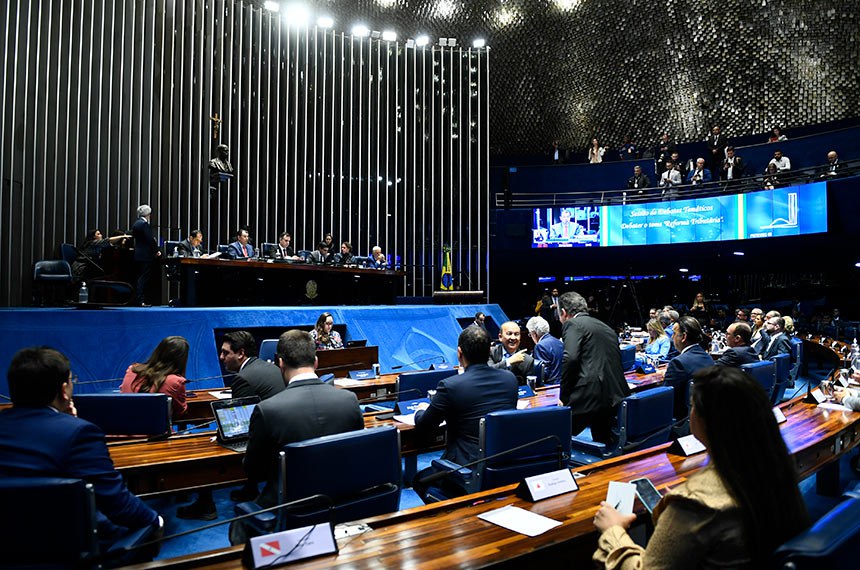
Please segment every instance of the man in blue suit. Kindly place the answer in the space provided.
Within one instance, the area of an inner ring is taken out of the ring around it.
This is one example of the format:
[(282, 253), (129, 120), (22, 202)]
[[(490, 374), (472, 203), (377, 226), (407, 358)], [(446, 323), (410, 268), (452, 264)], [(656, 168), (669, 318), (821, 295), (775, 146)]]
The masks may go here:
[(93, 485), (99, 512), (98, 528), (100, 540), (107, 543), (129, 529), (138, 529), (150, 526), (157, 530), (163, 527), (162, 518), (126, 489), (121, 475), (115, 469), (106, 446), (103, 432), (93, 424), (77, 418), (72, 398), (72, 382), (68, 359), (58, 351), (44, 347), (22, 349), (13, 357), (8, 373), (8, 382), (13, 407), (0, 412), (0, 477), (56, 477), (81, 479)]
[(682, 316), (673, 325), (674, 332), (671, 340), (680, 354), (669, 362), (664, 378), (664, 385), (674, 387), (674, 416), (676, 420), (680, 420), (688, 416), (688, 403), (689, 399), (688, 386), (695, 372), (700, 369), (714, 365), (713, 358), (699, 345), (704, 337), (698, 320), (690, 316)]
[[(441, 380), (430, 403), (421, 405), (415, 416), (415, 429), (425, 431), (436, 429), (443, 421), (447, 422), (447, 447), (441, 458), (463, 465), (479, 458), (478, 437), (480, 420), (492, 411), (516, 409), (518, 381), (511, 371), (491, 368), (487, 363), (490, 350), (490, 338), (486, 331), (471, 325), (463, 330), (458, 339), (457, 353), (460, 366), (465, 369), (464, 373)], [(422, 479), (437, 471), (433, 466), (416, 474), (413, 487), (416, 493), (426, 502), (427, 486), (422, 484)], [(442, 488), (451, 496), (462, 493), (457, 487), (450, 488), (443, 479)]]
[(750, 341), (752, 333), (752, 329), (747, 323), (741, 322), (734, 322), (726, 330), (726, 341), (729, 347), (722, 354), (715, 364), (724, 366), (739, 367), (742, 365), (759, 361), (758, 355), (754, 348), (750, 346)]
[(533, 352), (533, 357), (536, 362), (541, 361), (544, 367), (543, 384), (557, 384), (561, 378), (561, 370), (564, 353), (564, 347), (563, 342), (550, 334), (550, 324), (542, 317), (538, 316), (530, 318), (526, 325), (528, 331), (535, 345)]
[(707, 183), (712, 181), (712, 174), (710, 170), (705, 167), (705, 162), (704, 158), (698, 158), (695, 167), (690, 170), (687, 177), (687, 182), (694, 185)]
[(252, 245), (249, 244), (249, 233), (247, 229), (242, 228), (237, 231), (236, 237), (236, 241), (228, 245), (228, 253), (231, 259), (249, 259), (255, 257), (255, 251)]

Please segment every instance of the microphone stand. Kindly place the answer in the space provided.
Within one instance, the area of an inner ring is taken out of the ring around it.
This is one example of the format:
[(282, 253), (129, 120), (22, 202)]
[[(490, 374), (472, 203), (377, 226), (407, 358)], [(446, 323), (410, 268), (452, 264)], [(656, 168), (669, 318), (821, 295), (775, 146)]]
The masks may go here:
[(407, 363), (394, 366), (391, 367), (391, 370), (397, 370), (409, 366), (441, 358), (440, 364), (445, 364), (446, 362), (444, 355), (437, 355), (430, 357), (426, 358)]

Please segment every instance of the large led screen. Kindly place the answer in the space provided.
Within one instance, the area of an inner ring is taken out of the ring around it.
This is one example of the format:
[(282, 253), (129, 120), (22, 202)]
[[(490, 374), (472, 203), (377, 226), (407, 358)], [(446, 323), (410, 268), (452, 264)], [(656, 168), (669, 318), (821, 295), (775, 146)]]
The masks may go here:
[(827, 231), (827, 199), (825, 181), (745, 194), (736, 194), (637, 204), (583, 208), (541, 208), (534, 211), (533, 239), (532, 247), (554, 247), (580, 245), (608, 246), (649, 245), (749, 239), (800, 235)]

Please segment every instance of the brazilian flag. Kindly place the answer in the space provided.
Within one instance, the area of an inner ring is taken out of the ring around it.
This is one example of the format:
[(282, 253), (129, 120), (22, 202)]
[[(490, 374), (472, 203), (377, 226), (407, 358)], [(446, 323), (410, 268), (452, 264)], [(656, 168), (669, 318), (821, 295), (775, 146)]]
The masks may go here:
[(441, 290), (446, 290), (448, 291), (453, 290), (453, 280), (451, 260), (451, 249), (447, 246), (443, 246), (443, 261), (441, 281)]

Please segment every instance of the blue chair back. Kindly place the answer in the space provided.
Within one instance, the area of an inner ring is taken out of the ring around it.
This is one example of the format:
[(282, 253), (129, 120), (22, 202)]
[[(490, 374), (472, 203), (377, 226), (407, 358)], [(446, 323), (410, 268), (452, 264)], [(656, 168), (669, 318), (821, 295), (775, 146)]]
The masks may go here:
[(272, 251), (276, 245), (275, 243), (267, 242), (263, 242), (260, 246), (259, 250), (261, 257), (269, 257)]
[(95, 424), (108, 435), (160, 435), (169, 433), (171, 422), (171, 398), (161, 393), (141, 393), (123, 394), (112, 393), (108, 394), (80, 394), (75, 396), (75, 404), (79, 417)]
[[(334, 503), (334, 519), (339, 523), (398, 511), (402, 481), (399, 435), (396, 426), (387, 426), (320, 437), (284, 446), (280, 456), (280, 502), (292, 501), (317, 494), (329, 496)], [(284, 529), (299, 527), (331, 520), (327, 504), (297, 510), (281, 509), (278, 528)]]
[(261, 360), (265, 360), (270, 362), (274, 362), (276, 352), (278, 343), (278, 339), (267, 339), (262, 341), (259, 348), (259, 352), (258, 356)]
[(790, 378), (791, 368), (791, 358), (790, 354), (778, 354), (770, 360), (774, 363), (775, 381), (771, 399), (773, 404), (778, 404), (782, 399), (787, 388), (791, 382)]
[[(457, 374), (457, 369), (447, 369), (407, 372), (400, 374), (398, 378), (396, 391), (399, 392), (398, 399), (400, 401), (414, 400), (428, 396), (428, 390), (435, 390), (442, 379), (452, 376)], [(405, 392), (408, 390), (414, 390), (411, 392)]]
[(98, 554), (95, 496), (92, 485), (78, 479), (50, 478), (17, 478), (5, 477), (0, 480), (0, 502), (3, 506), (4, 514), (0, 519), (0, 535), (2, 539), (2, 565), (7, 567), (30, 568), (75, 568), (88, 566)]
[(228, 255), (229, 248), (229, 244), (219, 244), (218, 246), (218, 250), (221, 254), (223, 258), (224, 257)]
[(71, 265), (78, 257), (78, 252), (74, 245), (67, 243), (61, 243), (61, 255), (64, 261), (65, 261)]
[(480, 489), (489, 489), (517, 482), (526, 477), (561, 469), (566, 466), (570, 455), (571, 435), (571, 410), (567, 407), (548, 407), (520, 410), (509, 410), (493, 412), (481, 419), (479, 430), (479, 449), (482, 457), (491, 456), (547, 436), (556, 436), (558, 440), (552, 440), (529, 446), (524, 450), (508, 454), (498, 459), (486, 462), (476, 470)]
[(308, 261), (311, 255), (311, 251), (309, 250), (299, 250), (298, 252), (297, 250), (297, 255), (303, 259), (304, 261)]
[(365, 256), (354, 256), (352, 262), (355, 265), (362, 267), (366, 267), (369, 262), (369, 257)]
[(790, 372), (790, 381), (793, 383), (797, 381), (801, 368), (805, 362), (804, 357), (804, 351), (803, 342), (801, 339), (794, 337), (790, 337), (791, 347), (791, 360), (792, 366)]
[(820, 519), (806, 531), (786, 542), (775, 551), (773, 558), (773, 568), (798, 570), (826, 569), (839, 570), (847, 570), (856, 568), (860, 557), (860, 499), (851, 498), (840, 503)]
[(739, 368), (751, 376), (762, 386), (769, 398), (772, 396), (775, 380), (775, 367), (772, 361), (767, 360), (741, 365)]
[(178, 253), (177, 249), (181, 242), (179, 241), (165, 241), (163, 247), (163, 255), (166, 257), (171, 257)]
[(628, 396), (620, 403), (617, 416), (618, 444), (620, 453), (626, 453), (664, 443), (668, 441), (673, 421), (674, 387), (666, 386), (651, 389)]
[(63, 260), (43, 260), (36, 262), (34, 269), (34, 280), (37, 282), (45, 282), (49, 281), (58, 282), (72, 282), (72, 271), (69, 263)]
[(621, 355), (622, 370), (627, 371), (633, 370), (636, 365), (636, 345), (630, 344), (620, 346)]

